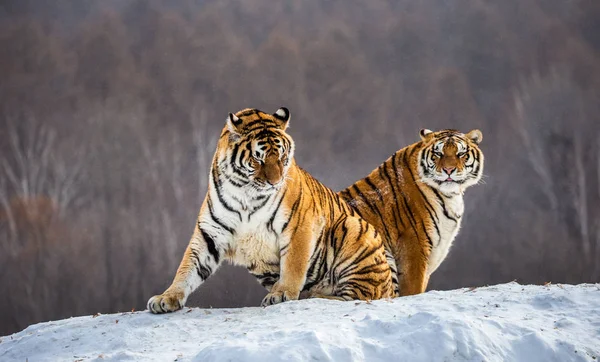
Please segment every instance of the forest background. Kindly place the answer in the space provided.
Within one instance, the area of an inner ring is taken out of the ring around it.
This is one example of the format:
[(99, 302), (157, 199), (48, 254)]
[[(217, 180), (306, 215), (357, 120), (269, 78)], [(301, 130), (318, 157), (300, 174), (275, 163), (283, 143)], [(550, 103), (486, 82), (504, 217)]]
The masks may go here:
[[(464, 224), (446, 261), (432, 277), (429, 289), (445, 289), (517, 281), (524, 283), (575, 283), (600, 281), (600, 2), (596, 0), (411, 1), (373, 0), (270, 1), (266, 0), (87, 0), (5, 0), (0, 3), (0, 296), (0, 336), (15, 332), (35, 322), (88, 314), (143, 309), (148, 298), (163, 291), (171, 280), (190, 237), (207, 185), (207, 171), (227, 113), (250, 107), (272, 112), (284, 105), (292, 111), (290, 132), (297, 142), (297, 162), (329, 187), (340, 190), (366, 175), (398, 149), (418, 140), (419, 128), (482, 129), (486, 159), (484, 183), (467, 190)], [(244, 269), (225, 265), (190, 300), (187, 305), (221, 307), (258, 305), (265, 292)]]

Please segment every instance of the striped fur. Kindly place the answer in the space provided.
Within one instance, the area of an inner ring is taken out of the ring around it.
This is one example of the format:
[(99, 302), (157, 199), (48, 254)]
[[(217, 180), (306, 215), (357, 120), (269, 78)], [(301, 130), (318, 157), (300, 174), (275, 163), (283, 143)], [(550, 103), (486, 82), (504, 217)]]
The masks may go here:
[(394, 276), (396, 271), (391, 254), (387, 255), (381, 238), (374, 227), (358, 217), (353, 210), (337, 194), (320, 183), (296, 165), (294, 158), (294, 141), (285, 131), (288, 125), (289, 110), (282, 108), (271, 115), (252, 108), (230, 115), (220, 137), (212, 165), (207, 195), (202, 205), (191, 240), (171, 285), (163, 294), (149, 298), (148, 309), (155, 313), (174, 311), (182, 307), (190, 294), (204, 282), (219, 266), (224, 259), (246, 267), (269, 292), (261, 304), (268, 305), (298, 298), (302, 290), (310, 297), (320, 297), (344, 300), (360, 299), (367, 300), (394, 296)]
[(453, 241), (459, 230), (464, 209), (463, 194), (466, 188), (479, 182), (483, 170), (484, 156), (478, 146), (482, 139), (482, 134), (478, 129), (465, 134), (452, 130), (444, 130), (437, 132), (421, 130), (421, 141), (399, 150), (369, 175), (339, 193), (360, 216), (376, 227), (383, 237), (387, 252), (393, 255), (398, 269), (399, 294), (403, 296), (421, 293), (425, 291), (431, 274), (437, 269), (446, 256)]

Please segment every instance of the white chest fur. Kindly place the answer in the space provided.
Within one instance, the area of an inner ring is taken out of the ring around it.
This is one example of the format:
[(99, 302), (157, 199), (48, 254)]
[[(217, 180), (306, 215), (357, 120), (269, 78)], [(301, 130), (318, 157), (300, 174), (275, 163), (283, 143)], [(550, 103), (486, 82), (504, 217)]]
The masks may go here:
[[(214, 212), (222, 222), (226, 224), (232, 232), (226, 234), (222, 241), (225, 245), (227, 259), (232, 263), (258, 270), (271, 269), (279, 262), (280, 250), (280, 241), (276, 230), (281, 230), (281, 226), (284, 222), (282, 209), (277, 210), (280, 200), (277, 194), (263, 195), (267, 198), (262, 201), (255, 199), (251, 191), (234, 187), (225, 179), (222, 183), (222, 191), (219, 196), (214, 188), (210, 187), (211, 197), (213, 201)], [(277, 217), (272, 218), (275, 212)], [(226, 208), (223, 203), (228, 204)]]
[(232, 242), (233, 257), (232, 262), (238, 265), (251, 266), (261, 269), (265, 268), (267, 264), (274, 263), (279, 260), (279, 247), (277, 241), (276, 235), (265, 228), (260, 227), (237, 233)]
[(263, 210), (256, 211), (252, 216), (248, 217), (247, 212), (242, 212), (242, 222), (237, 223), (234, 235), (230, 242), (230, 261), (238, 265), (256, 268), (257, 270), (268, 269), (268, 265), (273, 264), (278, 262), (280, 253), (278, 236), (269, 223), (271, 216), (268, 207)]
[(461, 219), (464, 211), (464, 204), (462, 195), (458, 195), (451, 197), (443, 197), (443, 203), (436, 204), (436, 209), (438, 217), (437, 222), (437, 229), (431, 232), (437, 234), (434, 239), (433, 246), (428, 262), (428, 275), (431, 275), (439, 266), (446, 257), (455, 238), (460, 228)]

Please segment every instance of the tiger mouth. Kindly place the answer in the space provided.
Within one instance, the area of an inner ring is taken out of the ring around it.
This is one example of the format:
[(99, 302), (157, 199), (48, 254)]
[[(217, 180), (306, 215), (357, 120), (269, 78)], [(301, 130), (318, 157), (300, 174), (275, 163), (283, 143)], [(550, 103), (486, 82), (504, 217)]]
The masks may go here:
[(260, 182), (261, 183), (255, 183), (253, 186), (255, 189), (264, 192), (279, 190), (283, 185), (283, 183), (281, 182), (274, 184), (272, 184)]
[(464, 183), (464, 180), (457, 180), (450, 177), (446, 178), (448, 179), (442, 180), (435, 180), (439, 185), (446, 184), (451, 184), (453, 183), (460, 184)]

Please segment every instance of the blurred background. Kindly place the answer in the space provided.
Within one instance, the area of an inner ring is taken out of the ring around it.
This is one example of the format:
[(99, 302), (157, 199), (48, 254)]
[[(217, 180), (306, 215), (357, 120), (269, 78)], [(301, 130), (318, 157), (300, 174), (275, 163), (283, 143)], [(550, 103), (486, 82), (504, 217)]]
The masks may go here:
[[(297, 142), (297, 162), (327, 185), (339, 190), (368, 174), (396, 150), (417, 141), (419, 128), (481, 129), (486, 160), (484, 184), (467, 190), (464, 224), (448, 257), (432, 278), (429, 289), (445, 289), (517, 281), (521, 283), (573, 283), (600, 282), (600, 2), (552, 0), (455, 1), (331, 0), (312, 1), (226, 0), (54, 0), (3, 0), (0, 4), (0, 296), (0, 336), (20, 330), (32, 323), (80, 315), (144, 309), (148, 297), (162, 292), (171, 281), (190, 236), (206, 187), (211, 158), (227, 113), (250, 107), (272, 112), (284, 105), (292, 112), (290, 132)], [(265, 291), (245, 270), (226, 265), (192, 296), (188, 306), (234, 307), (258, 305)]]

